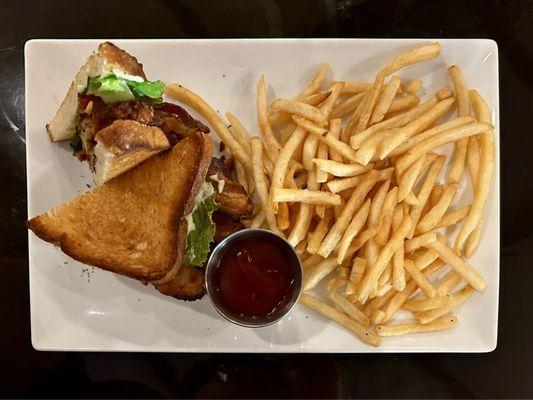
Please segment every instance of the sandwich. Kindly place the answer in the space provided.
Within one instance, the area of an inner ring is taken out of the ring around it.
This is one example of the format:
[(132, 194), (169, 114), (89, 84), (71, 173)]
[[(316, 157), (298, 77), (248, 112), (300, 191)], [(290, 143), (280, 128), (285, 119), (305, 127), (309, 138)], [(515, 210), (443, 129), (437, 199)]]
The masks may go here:
[(228, 235), (243, 228), (239, 218), (252, 214), (253, 205), (243, 188), (227, 174), (227, 167), (221, 159), (212, 158), (213, 147), (210, 137), (199, 131), (181, 140), (170, 149), (162, 152), (111, 180), (71, 200), (29, 220), (28, 227), (40, 238), (60, 247), (63, 252), (80, 262), (91, 265), (154, 285), (162, 293), (182, 300), (196, 300), (205, 294), (204, 284), (205, 280), (203, 266), (213, 245)]
[(46, 126), (46, 130), (52, 142), (69, 140), (74, 154), (81, 160), (88, 162), (89, 167), (94, 174), (94, 182), (99, 185), (119, 175), (161, 152), (168, 149), (180, 139), (198, 131), (209, 133), (209, 129), (204, 125), (190, 116), (182, 107), (162, 101), (164, 85), (162, 81), (148, 81), (142, 67), (136, 58), (108, 41), (99, 45), (98, 50), (89, 56), (86, 62), (79, 70), (69, 88), (65, 97), (55, 115)]
[(205, 275), (203, 267), (213, 246), (230, 234), (244, 227), (239, 220), (252, 214), (253, 203), (242, 186), (232, 178), (231, 158), (213, 158), (213, 146), (207, 126), (192, 117), (180, 106), (162, 101), (163, 81), (147, 81), (141, 64), (134, 57), (109, 42), (101, 44), (78, 72), (56, 114), (45, 129), (53, 142), (69, 140), (75, 155), (81, 160), (86, 160), (94, 174), (95, 188), (28, 221), (27, 225), (38, 237), (59, 247), (68, 255), (79, 261), (153, 285), (160, 293), (184, 300), (196, 300), (205, 294)]

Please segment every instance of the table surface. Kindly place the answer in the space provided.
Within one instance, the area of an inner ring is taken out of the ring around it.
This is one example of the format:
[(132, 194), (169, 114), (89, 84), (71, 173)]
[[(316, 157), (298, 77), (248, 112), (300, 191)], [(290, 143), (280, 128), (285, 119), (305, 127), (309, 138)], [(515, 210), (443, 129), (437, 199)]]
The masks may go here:
[[(0, 357), (3, 372), (0, 378), (0, 395), (21, 397), (300, 397), (533, 397), (533, 347), (530, 339), (533, 322), (527, 316), (527, 307), (533, 303), (533, 292), (528, 288), (533, 279), (533, 268), (529, 263), (533, 247), (527, 208), (533, 204), (529, 180), (532, 176), (533, 110), (533, 3), (525, 1), (483, 1), (359, 0), (209, 1), (205, 0), (109, 1), (94, 0), (90, 2), (4, 0), (0, 8), (0, 19), (3, 25), (0, 37), (0, 164), (0, 181), (4, 194), (0, 199), (3, 217), (0, 221), (0, 262), (6, 285), (0, 292), (0, 318), (2, 322)], [(38, 352), (31, 347), (30, 336), (27, 246), (24, 105), (24, 42), (31, 38), (102, 38), (337, 37), (491, 38), (497, 41), (500, 55), (502, 224), (501, 229), (501, 286), (498, 348), (491, 354), (411, 355), (260, 355), (85, 353)]]

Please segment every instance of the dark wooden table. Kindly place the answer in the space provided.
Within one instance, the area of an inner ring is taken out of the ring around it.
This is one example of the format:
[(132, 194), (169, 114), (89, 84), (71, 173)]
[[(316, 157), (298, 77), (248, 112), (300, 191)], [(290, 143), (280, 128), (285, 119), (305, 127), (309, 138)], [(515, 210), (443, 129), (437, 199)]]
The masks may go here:
[[(3, 0), (0, 4), (0, 183), (1, 187), (0, 254), (3, 287), (0, 291), (0, 396), (19, 397), (368, 397), (533, 397), (533, 355), (532, 334), (533, 278), (531, 220), (532, 193), (533, 109), (533, 1), (484, 1), (359, 0), (195, 1), (148, 0), (112, 1), (41, 1)], [(29, 38), (105, 38), (296, 37), (371, 37), (492, 38), (498, 42), (500, 52), (502, 224), (501, 286), (498, 348), (491, 354), (411, 355), (263, 355), (80, 353), (38, 352), (32, 349), (30, 339), (26, 212), (23, 45)]]

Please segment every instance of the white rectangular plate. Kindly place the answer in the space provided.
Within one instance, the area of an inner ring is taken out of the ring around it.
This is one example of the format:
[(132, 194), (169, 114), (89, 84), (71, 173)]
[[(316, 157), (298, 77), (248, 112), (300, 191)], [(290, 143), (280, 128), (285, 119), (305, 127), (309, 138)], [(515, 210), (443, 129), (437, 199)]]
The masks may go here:
[[(259, 329), (249, 329), (230, 324), (219, 316), (205, 297), (200, 301), (186, 303), (161, 295), (152, 288), (130, 279), (80, 264), (29, 232), (29, 246), (32, 344), (38, 350), (144, 351), (171, 352), (487, 352), (495, 349), (497, 338), (499, 267), (499, 164), (498, 160), (480, 248), (470, 261), (485, 277), (488, 286), (483, 294), (476, 294), (458, 312), (459, 324), (450, 331), (385, 339), (381, 348), (370, 348), (341, 327), (299, 305), (292, 314), (273, 326)], [(335, 79), (371, 81), (374, 73), (394, 55), (431, 40), (322, 39), (302, 40), (240, 40), (114, 40), (116, 44), (137, 57), (149, 78), (168, 82), (179, 81), (204, 97), (222, 115), (227, 109), (236, 114), (252, 132), (257, 132), (255, 116), (255, 89), (259, 74), (264, 72), (272, 96), (291, 97), (308, 82), (321, 63), (330, 62)], [(50, 143), (43, 127), (53, 115), (78, 69), (101, 40), (34, 40), (27, 43), (25, 49), (27, 166), (28, 182), (28, 214), (32, 217), (68, 200), (86, 190), (91, 179), (87, 164), (76, 161), (67, 145)], [(498, 85), (498, 58), (496, 42), (488, 40), (440, 40), (442, 51), (440, 58), (401, 70), (402, 78), (423, 78), (426, 96), (444, 85), (450, 86), (445, 68), (453, 63), (461, 66), (468, 84), (478, 89), (492, 107), (495, 124), (496, 148), (499, 156)], [(470, 196), (469, 188), (460, 196), (465, 205)]]

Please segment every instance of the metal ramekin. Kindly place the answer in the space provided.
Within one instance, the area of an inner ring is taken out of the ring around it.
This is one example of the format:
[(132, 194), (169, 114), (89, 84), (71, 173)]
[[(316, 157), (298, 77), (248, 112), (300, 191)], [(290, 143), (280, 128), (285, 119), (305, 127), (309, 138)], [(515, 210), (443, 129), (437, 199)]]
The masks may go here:
[[(238, 231), (232, 234), (219, 243), (212, 252), (206, 266), (206, 287), (209, 298), (215, 309), (225, 318), (229, 321), (241, 326), (254, 328), (267, 326), (276, 322), (289, 313), (297, 302), (301, 293), (303, 276), (301, 263), (298, 255), (292, 246), (282, 237), (268, 230), (256, 228), (251, 228)], [(224, 308), (224, 305), (216, 298), (218, 297), (215, 291), (215, 271), (218, 266), (219, 262), (231, 245), (246, 238), (257, 237), (268, 237), (286, 248), (288, 253), (293, 260), (291, 264), (294, 269), (294, 290), (293, 295), (289, 302), (282, 308), (278, 309), (271, 315), (264, 317), (244, 317)]]

